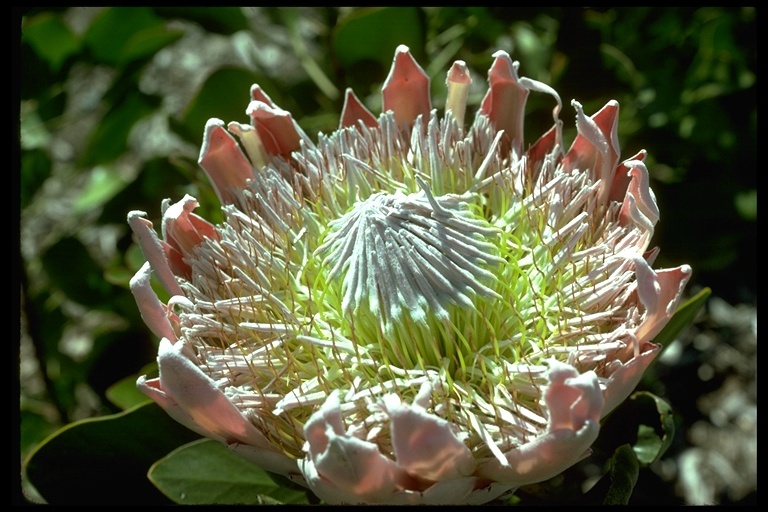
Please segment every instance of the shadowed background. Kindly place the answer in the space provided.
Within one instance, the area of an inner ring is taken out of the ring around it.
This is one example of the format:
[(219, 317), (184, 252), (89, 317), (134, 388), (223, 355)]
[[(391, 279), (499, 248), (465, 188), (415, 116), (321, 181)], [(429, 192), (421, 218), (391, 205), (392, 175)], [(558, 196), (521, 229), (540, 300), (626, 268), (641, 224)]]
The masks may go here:
[[(591, 115), (612, 98), (620, 102), (619, 139), (624, 159), (644, 148), (661, 215), (652, 244), (662, 247), (655, 268), (690, 264), (694, 270), (688, 294), (709, 286), (713, 293), (694, 324), (666, 348), (641, 385), (671, 402), (678, 426), (673, 445), (662, 460), (642, 472), (631, 503), (710, 504), (752, 503), (756, 496), (756, 28), (754, 8), (591, 8), (587, 9), (435, 8), (76, 8), (28, 10), (16, 20), (22, 30), (17, 54), (20, 80), (20, 367), (20, 447), (22, 460), (48, 435), (67, 422), (119, 412), (119, 382), (130, 383), (155, 358), (157, 342), (142, 322), (127, 283), (143, 260), (125, 221), (128, 210), (144, 210), (158, 226), (161, 200), (190, 194), (200, 199), (202, 217), (219, 220), (218, 202), (196, 161), (207, 118), (245, 121), (249, 86), (258, 82), (277, 105), (290, 112), (310, 137), (336, 129), (346, 87), (351, 87), (374, 114), (380, 113), (380, 90), (398, 44), (406, 44), (431, 78), (433, 106), (442, 112), (446, 71), (454, 60), (464, 60), (473, 73), (468, 119), (481, 101), (493, 52), (501, 48), (520, 63), (520, 74), (549, 84), (561, 94), (566, 142), (574, 137), (572, 99), (577, 99)], [(530, 144), (551, 125), (552, 98), (534, 93), (529, 98), (525, 130)], [(39, 500), (32, 489), (26, 489), (28, 499)]]

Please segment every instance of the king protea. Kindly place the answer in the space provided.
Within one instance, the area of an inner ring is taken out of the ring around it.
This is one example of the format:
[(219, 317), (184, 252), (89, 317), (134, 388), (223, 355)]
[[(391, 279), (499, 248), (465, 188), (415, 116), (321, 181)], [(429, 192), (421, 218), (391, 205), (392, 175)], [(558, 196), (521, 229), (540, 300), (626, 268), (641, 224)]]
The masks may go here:
[[(587, 455), (600, 430), (600, 419), (628, 396), (661, 348), (652, 341), (675, 312), (691, 268), (652, 269), (658, 249), (648, 249), (659, 214), (642, 151), (621, 162), (617, 137), (618, 103), (612, 100), (590, 117), (572, 100), (578, 133), (566, 152), (562, 138), (561, 99), (550, 86), (518, 75), (518, 65), (503, 50), (496, 53), (488, 75), (489, 88), (470, 126), (464, 126), (470, 75), (464, 62), (456, 61), (448, 72), (444, 112), (432, 108), (428, 78), (405, 46), (399, 46), (382, 92), (382, 114), (376, 117), (348, 90), (338, 130), (315, 141), (256, 84), (251, 89), (247, 123), (208, 121), (199, 160), (221, 201), (224, 221), (214, 225), (194, 213), (198, 201), (191, 196), (163, 203), (160, 236), (142, 211), (127, 216), (147, 261), (130, 283), (144, 320), (159, 339), (159, 378), (140, 377), (137, 386), (182, 424), (222, 443), (259, 466), (305, 485), (326, 503), (485, 503), (521, 486), (553, 477)], [(531, 90), (552, 97), (554, 126), (535, 141), (523, 135), (525, 104)], [(149, 284), (152, 271), (171, 298), (163, 304)]]

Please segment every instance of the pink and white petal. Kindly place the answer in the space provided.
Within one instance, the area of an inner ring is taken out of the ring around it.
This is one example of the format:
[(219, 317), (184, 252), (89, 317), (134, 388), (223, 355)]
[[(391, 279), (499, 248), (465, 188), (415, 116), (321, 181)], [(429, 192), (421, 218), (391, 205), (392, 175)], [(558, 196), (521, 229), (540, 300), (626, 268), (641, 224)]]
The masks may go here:
[[(159, 378), (147, 379), (147, 375), (140, 375), (136, 383), (137, 389), (150, 398), (159, 405), (176, 420), (193, 430), (198, 431), (194, 424), (188, 425), (175, 416), (174, 414), (170, 414), (172, 408), (178, 408), (178, 404), (161, 388)], [(189, 418), (185, 414), (184, 417)]]
[(542, 481), (557, 475), (583, 458), (590, 452), (590, 447), (597, 437), (600, 429), (599, 421), (604, 402), (602, 393), (596, 375), (592, 372), (581, 374), (568, 365), (553, 360), (550, 364), (549, 378), (550, 382), (545, 393), (544, 398), (549, 414), (549, 423), (546, 431), (538, 437), (523, 445), (506, 453), (506, 464), (502, 465), (498, 460), (494, 459), (481, 466), (477, 474), (489, 479), (513, 487)]
[(517, 72), (519, 62), (513, 62), (505, 51), (500, 50), (493, 54), (495, 59), (488, 73), (489, 88), (481, 104), (479, 113), (486, 115), (493, 125), (498, 131), (504, 130), (502, 151), (511, 151), (521, 156), (524, 142), (524, 135), (523, 131), (525, 108), (529, 90), (520, 84)]
[(218, 240), (219, 236), (213, 224), (191, 212), (200, 204), (195, 198), (187, 194), (183, 199), (169, 206), (163, 214), (162, 230), (165, 241), (180, 252), (184, 256), (191, 254), (197, 246), (206, 239)]
[(525, 77), (520, 77), (518, 83), (529, 91), (533, 91), (548, 94), (554, 98), (556, 102), (556, 105), (553, 109), (553, 119), (556, 125), (560, 122), (559, 115), (562, 109), (562, 101), (556, 90), (550, 86), (542, 82)]
[[(622, 226), (631, 226), (633, 225), (644, 233), (648, 235), (643, 241), (646, 245), (654, 231), (654, 224), (642, 211), (633, 193), (628, 190), (624, 198), (619, 214), (619, 224)], [(644, 251), (645, 246), (637, 248)]]
[(437, 481), (454, 479), (468, 476), (473, 473), (477, 465), (471, 452), (466, 446), (452, 431), (451, 424), (443, 419), (429, 413), (421, 407), (402, 404), (396, 395), (388, 395), (384, 400), (383, 408), (389, 414), (391, 438), (395, 459), (399, 467), (403, 469), (413, 476), (421, 479)]
[(137, 378), (137, 389), (150, 398), (156, 403), (163, 408), (166, 413), (178, 423), (204, 437), (211, 437), (210, 433), (196, 424), (188, 414), (181, 408), (177, 402), (162, 389), (159, 378), (147, 379), (144, 375)]
[(293, 118), (289, 112), (261, 101), (254, 101), (250, 103), (246, 111), (251, 118), (251, 123), (257, 131), (267, 153), (272, 156), (288, 156), (294, 151), (299, 150), (301, 137)]
[(614, 100), (609, 101), (603, 108), (591, 117), (587, 117), (584, 113), (580, 103), (573, 99), (572, 104), (577, 111), (576, 121), (578, 133), (563, 160), (563, 167), (568, 173), (577, 170), (585, 171), (589, 169), (593, 170), (595, 179), (601, 179), (600, 190), (600, 204), (606, 204), (610, 195), (614, 176), (617, 167), (620, 150), (617, 133), (618, 123), (619, 104)]
[(577, 430), (590, 421), (600, 421), (603, 404), (603, 400), (597, 377), (592, 371), (580, 374), (571, 366), (552, 359), (548, 375), (550, 382), (545, 392), (544, 399), (549, 413), (548, 430), (553, 431), (564, 429)]
[(252, 425), (229, 400), (214, 383), (186, 354), (183, 342), (172, 343), (164, 337), (160, 343), (158, 356), (159, 376), (159, 390), (176, 404), (177, 408), (169, 412), (176, 418), (187, 418), (182, 423), (189, 426), (189, 420), (196, 426), (195, 430), (227, 444), (238, 442), (269, 450), (276, 450), (261, 432)]
[(277, 106), (266, 93), (258, 84), (252, 84), (250, 91), (250, 95), (251, 101), (259, 101), (265, 103), (271, 107), (277, 108)]
[(654, 227), (659, 218), (659, 212), (655, 197), (650, 187), (650, 182), (649, 173), (644, 163), (638, 160), (631, 160), (624, 163), (628, 170), (630, 181), (627, 192), (632, 194), (635, 198), (638, 206), (643, 213), (651, 222)]
[(187, 280), (191, 279), (192, 272), (191, 268), (184, 260), (184, 255), (174, 247), (165, 242), (162, 242), (163, 247), (168, 264), (174, 275)]
[(167, 258), (165, 249), (155, 230), (153, 228), (153, 224), (146, 218), (146, 213), (141, 211), (134, 210), (128, 213), (128, 221), (129, 225), (136, 236), (140, 247), (145, 258), (150, 264), (162, 285), (170, 295), (181, 295), (182, 291), (170, 266)]
[(647, 251), (643, 254), (643, 258), (645, 259), (649, 266), (653, 266), (654, 263), (657, 257), (660, 252), (660, 247), (657, 246)]
[(683, 291), (691, 276), (692, 268), (688, 265), (684, 265), (674, 268), (653, 271), (644, 259), (636, 258), (635, 265), (637, 274), (638, 296), (646, 309), (643, 320), (634, 333), (639, 342), (652, 341), (673, 316), (682, 297)]
[[(355, 497), (359, 503), (385, 503), (398, 488), (405, 475), (398, 469), (396, 463), (381, 453), (377, 445), (348, 435), (336, 435), (330, 431), (328, 444), (325, 451), (316, 455), (312, 462), (321, 479), (344, 493)], [(317, 482), (307, 480), (314, 492), (318, 487)]]
[(488, 478), (494, 478), (504, 485), (515, 487), (541, 482), (557, 475), (586, 457), (591, 453), (590, 448), (599, 435), (600, 423), (591, 421), (586, 423), (578, 431), (568, 430), (561, 430), (549, 432), (522, 446), (506, 454), (508, 463), (503, 467), (494, 459), (481, 469), (481, 473)]
[(393, 64), (382, 88), (382, 112), (393, 111), (395, 119), (400, 128), (411, 128), (418, 116), (422, 116), (425, 125), (430, 116), (431, 108), (431, 101), (429, 89), (429, 78), (421, 67), (412, 56), (407, 46), (401, 45), (396, 48)]
[(203, 141), (198, 161), (199, 165), (204, 169), (219, 199), (222, 204), (233, 204), (237, 198), (237, 191), (244, 189), (248, 179), (253, 179), (253, 166), (242, 152), (236, 140), (227, 130), (223, 121), (218, 119), (210, 119), (206, 124)]
[(477, 477), (467, 477), (456, 479), (437, 482), (423, 490), (405, 489), (392, 494), (385, 504), (388, 505), (449, 505), (466, 504), (475, 490), (478, 479)]
[(629, 168), (626, 164), (633, 161), (638, 161), (643, 162), (647, 155), (646, 150), (641, 150), (632, 157), (619, 164), (615, 172), (609, 196), (609, 200), (621, 202), (625, 196), (629, 186), (631, 179), (629, 172)]
[(373, 128), (379, 126), (375, 117), (360, 101), (354, 93), (351, 88), (347, 88), (345, 95), (345, 99), (340, 121), (339, 128), (355, 127), (359, 127), (359, 123), (363, 123), (366, 126)]
[(604, 417), (625, 400), (637, 386), (646, 370), (650, 365), (661, 350), (661, 346), (649, 342), (644, 344), (639, 349), (639, 355), (630, 358), (627, 362), (617, 365), (617, 369), (610, 374), (604, 384), (605, 388), (603, 394), (605, 403), (602, 415)]
[(542, 163), (560, 143), (562, 135), (562, 122), (559, 121), (543, 135), (527, 150), (526, 154), (527, 158), (526, 165), (527, 178), (532, 182), (536, 182), (537, 176), (533, 174), (538, 172), (542, 167)]
[(151, 285), (151, 265), (146, 261), (143, 265), (131, 279), (129, 285), (138, 306), (140, 314), (143, 320), (153, 333), (160, 338), (166, 338), (175, 342), (177, 338), (176, 334), (169, 320), (167, 307), (160, 301)]
[(306, 482), (307, 486), (324, 504), (335, 505), (355, 505), (370, 504), (360, 497), (341, 489), (331, 482), (322, 477), (318, 472), (312, 460), (308, 457), (297, 461), (299, 469), (302, 474), (302, 481)]
[(383, 455), (376, 444), (365, 441), (349, 435), (344, 431), (338, 394), (332, 393), (321, 408), (312, 415), (305, 425), (304, 430), (306, 440), (305, 449), (308, 455), (299, 465), (309, 486), (321, 499), (330, 503), (384, 503), (407, 478), (405, 472), (392, 460)]

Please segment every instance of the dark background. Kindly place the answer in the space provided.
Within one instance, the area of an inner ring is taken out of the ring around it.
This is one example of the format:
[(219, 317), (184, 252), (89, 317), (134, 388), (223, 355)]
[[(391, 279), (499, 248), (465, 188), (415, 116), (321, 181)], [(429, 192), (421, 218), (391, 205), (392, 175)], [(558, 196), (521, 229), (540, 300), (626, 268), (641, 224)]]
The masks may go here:
[[(691, 264), (694, 272), (687, 293), (710, 287), (713, 293), (695, 323), (666, 349), (641, 386), (665, 397), (672, 405), (680, 426), (667, 457), (642, 473), (633, 502), (692, 504), (750, 503), (756, 497), (756, 205), (756, 9), (748, 7), (654, 8), (394, 8), (372, 9), (312, 8), (74, 8), (28, 10), (18, 13), (14, 70), (19, 75), (19, 266), (21, 318), (19, 373), (22, 459), (54, 429), (76, 420), (120, 411), (117, 382), (131, 383), (156, 354), (156, 341), (141, 322), (127, 282), (143, 261), (125, 221), (128, 210), (143, 209), (157, 225), (161, 199), (190, 193), (201, 199), (203, 217), (217, 219), (216, 199), (196, 161), (206, 119), (244, 120), (250, 84), (258, 82), (278, 106), (290, 111), (310, 136), (337, 128), (345, 88), (352, 87), (373, 113), (380, 113), (380, 90), (398, 44), (405, 43), (432, 79), (433, 105), (441, 110), (447, 69), (454, 60), (463, 59), (474, 73), (469, 108), (474, 110), (483, 96), (493, 51), (503, 49), (520, 62), (520, 74), (554, 86), (562, 98), (566, 140), (573, 140), (573, 98), (591, 115), (612, 98), (620, 102), (619, 138), (624, 159), (644, 148), (661, 215), (653, 242), (662, 248), (655, 267)], [(531, 94), (525, 130), (530, 144), (551, 125), (551, 98)]]

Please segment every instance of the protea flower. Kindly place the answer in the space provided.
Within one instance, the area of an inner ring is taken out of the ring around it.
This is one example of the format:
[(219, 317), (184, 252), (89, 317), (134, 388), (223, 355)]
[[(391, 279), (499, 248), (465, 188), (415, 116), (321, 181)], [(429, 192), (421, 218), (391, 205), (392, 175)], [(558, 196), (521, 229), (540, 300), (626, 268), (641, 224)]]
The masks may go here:
[[(651, 342), (674, 313), (691, 268), (651, 269), (658, 249), (647, 250), (659, 215), (642, 151), (620, 164), (617, 134), (618, 104), (613, 100), (590, 118), (574, 100), (578, 134), (566, 152), (562, 147), (559, 95), (546, 84), (518, 76), (518, 63), (499, 50), (488, 74), (489, 89), (470, 127), (464, 121), (470, 75), (461, 60), (448, 71), (446, 108), (441, 116), (431, 105), (428, 78), (404, 45), (398, 48), (382, 91), (384, 112), (377, 118), (348, 90), (339, 129), (315, 142), (255, 84), (250, 91), (249, 124), (209, 120), (199, 160), (220, 199), (225, 220), (215, 225), (192, 213), (198, 203), (191, 195), (163, 206), (161, 238), (141, 211), (127, 216), (148, 261), (130, 283), (146, 323), (160, 339), (158, 378), (141, 377), (136, 385), (184, 425), (227, 446), (267, 470), (289, 476), (329, 503), (481, 503), (556, 475), (587, 455), (600, 430), (600, 419), (629, 395), (661, 347)], [(553, 97), (554, 127), (532, 143), (523, 139), (525, 101), (531, 90)], [(149, 285), (152, 270), (172, 298), (163, 305)]]

